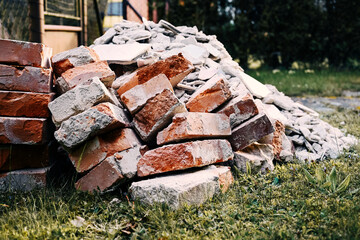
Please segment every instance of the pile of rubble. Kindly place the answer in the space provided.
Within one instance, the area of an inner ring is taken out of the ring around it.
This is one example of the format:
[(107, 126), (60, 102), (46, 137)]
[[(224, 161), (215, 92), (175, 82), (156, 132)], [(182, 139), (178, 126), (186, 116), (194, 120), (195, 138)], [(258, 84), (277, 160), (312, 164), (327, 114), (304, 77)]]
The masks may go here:
[(52, 91), (52, 71), (50, 67), (50, 58), (52, 53), (51, 49), (42, 44), (5, 40), (0, 40), (0, 47), (1, 51), (0, 58), (0, 190), (17, 189), (29, 190), (35, 187), (44, 187), (46, 184), (46, 174), (51, 163), (50, 156), (52, 151), (51, 142), (53, 132), (48, 105), (55, 95)]
[(220, 191), (226, 191), (233, 179), (229, 166), (234, 165), (245, 171), (248, 164), (256, 171), (266, 172), (274, 169), (274, 161), (291, 162), (295, 157), (301, 160), (320, 160), (326, 157), (336, 158), (344, 149), (358, 142), (355, 138), (344, 134), (339, 130), (320, 120), (316, 112), (292, 100), (269, 85), (264, 85), (248, 75), (232, 59), (222, 44), (213, 36), (207, 36), (195, 27), (176, 27), (163, 20), (156, 24), (152, 22), (137, 23), (124, 21), (111, 28), (90, 47), (79, 47), (53, 56), (51, 60), (55, 76), (55, 83), (59, 96), (48, 104), (56, 129), (54, 137), (65, 149), (79, 176), (75, 186), (82, 191), (107, 191), (115, 189), (124, 183), (132, 182), (129, 190), (134, 198), (147, 203), (164, 202), (176, 208), (184, 204), (199, 204)]

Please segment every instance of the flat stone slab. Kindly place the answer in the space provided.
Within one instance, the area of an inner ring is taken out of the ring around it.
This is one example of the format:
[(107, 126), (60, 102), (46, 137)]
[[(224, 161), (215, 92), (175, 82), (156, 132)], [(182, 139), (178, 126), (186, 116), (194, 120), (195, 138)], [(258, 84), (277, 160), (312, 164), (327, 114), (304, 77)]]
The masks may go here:
[(47, 180), (47, 173), (49, 170), (49, 168), (40, 168), (38, 169), (28, 169), (13, 171), (1, 174), (0, 175), (0, 191), (20, 191), (25, 192), (33, 190), (39, 188), (45, 188), (47, 183), (46, 178)]
[(151, 45), (149, 44), (133, 43), (132, 44), (116, 45), (115, 44), (109, 45), (108, 44), (98, 45), (93, 46), (93, 50), (98, 54), (101, 60), (104, 60), (109, 62), (110, 63), (115, 63), (119, 64), (131, 62), (132, 61), (137, 57), (143, 54), (148, 51), (151, 47)]
[(60, 77), (56, 79), (56, 84), (61, 92), (63, 93), (87, 81), (92, 78), (98, 77), (102, 83), (106, 86), (110, 88), (115, 78), (115, 74), (110, 68), (106, 61), (98, 61), (100, 62), (95, 62), (84, 65), (78, 66), (70, 69), (62, 73)]
[(133, 114), (140, 110), (146, 103), (149, 99), (154, 97), (165, 89), (173, 90), (172, 86), (165, 74), (159, 74), (145, 83), (138, 85), (127, 91), (121, 95), (121, 100), (129, 110), (131, 114)]
[(164, 176), (132, 183), (130, 190), (132, 198), (140, 201), (145, 204), (164, 203), (174, 209), (177, 209), (185, 205), (200, 205), (217, 194), (227, 189), (229, 185), (234, 181), (229, 167), (220, 166), (222, 167), (209, 166), (203, 169), (195, 171), (191, 171), (184, 173), (180, 173), (168, 176)]
[(101, 103), (77, 115), (71, 117), (67, 120), (63, 122), (58, 130), (54, 134), (57, 141), (64, 146), (68, 148), (73, 148), (79, 145), (91, 137), (111, 130), (120, 127), (126, 127), (129, 123), (122, 109), (110, 103)]
[(0, 90), (0, 115), (4, 116), (21, 117), (38, 117), (45, 118), (50, 116), (49, 110), (47, 106), (53, 98), (55, 94), (53, 93), (38, 93), (26, 92), (4, 91)]
[(52, 64), (54, 71), (57, 76), (59, 76), (64, 72), (71, 68), (83, 65), (97, 61), (101, 60), (94, 50), (88, 47), (82, 46), (79, 47), (75, 48), (59, 53), (55, 55), (51, 58)]
[(139, 135), (141, 139), (147, 142), (155, 138), (157, 133), (170, 123), (173, 116), (178, 113), (186, 112), (185, 105), (179, 101), (171, 90), (165, 89), (154, 97), (148, 100), (144, 107), (140, 111), (134, 115), (134, 118), (132, 123), (135, 129)]
[(247, 146), (259, 140), (265, 136), (273, 132), (274, 130), (271, 122), (265, 114), (261, 113), (248, 120), (232, 130), (232, 135), (228, 138), (231, 144), (234, 151), (241, 150)]
[(49, 104), (48, 106), (52, 114), (52, 119), (55, 125), (58, 126), (64, 121), (72, 116), (82, 112), (99, 103), (104, 102), (109, 102), (117, 105), (118, 101), (109, 91), (97, 76), (88, 81), (88, 83), (79, 85), (72, 89), (61, 95)]
[(46, 143), (49, 139), (48, 131), (48, 123), (47, 119), (43, 118), (34, 118), (12, 117), (0, 117), (0, 144), (26, 144), (30, 145)]
[(170, 125), (162, 131), (158, 133), (157, 138), (157, 144), (160, 145), (187, 139), (219, 138), (226, 137), (231, 135), (230, 120), (225, 114), (209, 113), (187, 112), (183, 113), (179, 113), (174, 116)]
[(233, 154), (230, 144), (227, 140), (222, 140), (216, 139), (214, 140), (206, 140), (190, 142), (168, 145), (147, 151), (138, 163), (138, 176), (142, 177), (145, 176), (166, 172), (186, 169), (194, 167), (200, 167), (216, 163), (232, 160)]
[(50, 93), (52, 86), (52, 73), (51, 69), (40, 68), (36, 67), (27, 66), (23, 68), (17, 68), (12, 66), (0, 64), (0, 90), (21, 91), (29, 92), (46, 93)]
[(0, 56), (0, 63), (19, 65), (26, 66), (30, 66), (44, 68), (50, 68), (50, 58), (52, 55), (52, 49), (43, 44), (14, 40), (10, 40), (0, 39), (0, 49), (2, 49)]
[(226, 81), (220, 75), (216, 75), (209, 80), (191, 96), (186, 105), (187, 109), (191, 112), (210, 112), (214, 110), (229, 99), (231, 97), (231, 93), (228, 85)]
[(258, 81), (252, 77), (243, 72), (239, 71), (239, 75), (242, 81), (248, 89), (252, 94), (253, 95), (258, 98), (263, 98), (270, 94), (271, 92), (266, 86)]

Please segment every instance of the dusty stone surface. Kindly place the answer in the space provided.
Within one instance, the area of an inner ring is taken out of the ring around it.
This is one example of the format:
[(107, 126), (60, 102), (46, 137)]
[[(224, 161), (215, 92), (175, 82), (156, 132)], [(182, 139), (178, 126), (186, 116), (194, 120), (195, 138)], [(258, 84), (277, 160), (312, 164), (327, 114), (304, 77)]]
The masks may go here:
[(84, 111), (88, 109), (96, 104), (103, 102), (109, 102), (117, 105), (118, 101), (108, 90), (98, 77), (95, 77), (89, 80), (90, 83), (83, 84), (79, 85), (63, 94), (50, 103), (48, 106), (52, 114), (52, 118), (55, 125), (58, 126), (64, 121), (70, 117)]
[(151, 150), (145, 153), (138, 163), (138, 170), (137, 174), (141, 177), (160, 173), (196, 167), (200, 167), (216, 163), (232, 160), (233, 154), (230, 144), (227, 140), (217, 140), (206, 140), (175, 144), (168, 145)]
[(149, 44), (131, 43), (133, 44), (119, 45), (96, 45), (92, 48), (99, 56), (101, 60), (105, 60), (109, 63), (126, 64), (130, 63), (137, 57), (143, 54), (149, 50), (151, 46)]
[(0, 144), (26, 144), (30, 145), (37, 144), (41, 144), (47, 142), (49, 138), (47, 131), (48, 124), (47, 119), (43, 118), (34, 118), (12, 117), (0, 117)]
[(98, 165), (88, 173), (77, 181), (75, 184), (76, 189), (83, 191), (93, 192), (98, 191), (103, 192), (113, 187), (124, 179), (124, 177), (118, 167), (118, 165), (113, 158), (107, 158)]
[(157, 144), (160, 145), (187, 139), (219, 138), (231, 136), (231, 131), (229, 118), (224, 114), (208, 113), (186, 112), (184, 113), (179, 113), (174, 116), (170, 125), (162, 131), (158, 133), (157, 138)]
[(172, 85), (170, 83), (168, 78), (163, 74), (161, 74), (156, 76), (148, 81), (142, 84), (138, 85), (127, 91), (121, 95), (121, 100), (125, 105), (132, 115), (134, 114), (142, 108), (146, 103), (149, 99), (154, 97), (165, 89), (169, 89), (169, 90), (173, 91)]
[(96, 53), (93, 49), (83, 46), (79, 46), (81, 47), (74, 48), (57, 54), (52, 57), (51, 60), (54, 71), (57, 76), (59, 76), (64, 72), (71, 68), (91, 63), (100, 60), (99, 56)]
[(237, 96), (236, 98), (232, 99), (217, 111), (218, 113), (222, 113), (228, 116), (230, 119), (231, 128), (233, 128), (237, 126), (244, 121), (258, 114), (260, 112), (259, 111), (254, 101), (254, 100), (250, 94), (245, 94), (247, 95)]
[(27, 192), (39, 188), (45, 188), (47, 183), (46, 178), (47, 180), (47, 173), (49, 170), (49, 168), (41, 168), (37, 169), (28, 169), (13, 171), (1, 174), (0, 175), (0, 191), (18, 191)]
[(114, 157), (118, 164), (118, 166), (123, 176), (127, 178), (127, 179), (131, 179), (135, 177), (137, 173), (137, 165), (139, 161), (142, 156), (142, 152), (143, 146), (138, 145), (133, 147), (114, 154)]
[(47, 106), (54, 96), (54, 93), (48, 93), (50, 94), (42, 93), (21, 92), (9, 91), (4, 91), (0, 90), (0, 115), (4, 116), (23, 117), (40, 117), (45, 118), (50, 116), (49, 111)]
[(193, 67), (191, 63), (187, 60), (180, 54), (178, 55), (171, 56), (163, 61), (159, 61), (153, 64), (144, 67), (139, 69), (133, 77), (127, 81), (122, 83), (122, 84), (117, 91), (120, 96), (125, 92), (139, 84), (142, 84), (148, 81), (154, 77), (160, 74), (165, 74), (169, 80), (172, 86), (176, 86), (186, 75), (193, 71)]
[(191, 112), (211, 112), (222, 104), (231, 97), (231, 93), (228, 85), (226, 81), (220, 75), (216, 75), (213, 77), (194, 93), (189, 100), (186, 105), (187, 109)]
[(114, 105), (110, 103), (101, 103), (77, 115), (71, 117), (67, 120), (63, 122), (58, 130), (54, 134), (57, 141), (64, 146), (68, 148), (73, 148), (79, 145), (91, 137), (109, 131), (118, 127), (125, 127), (129, 125), (128, 121), (125, 116), (123, 110)]
[(0, 64), (0, 90), (21, 91), (29, 92), (46, 93), (50, 93), (52, 85), (52, 73), (51, 69), (40, 68), (36, 67), (27, 66), (23, 68), (18, 68), (11, 66)]
[(108, 133), (96, 136), (83, 144), (69, 153), (69, 157), (73, 164), (77, 172), (85, 172), (91, 169), (108, 157), (112, 156), (116, 153), (136, 146), (140, 146), (141, 144), (133, 130), (129, 128), (118, 128)]
[(197, 171), (191, 171), (184, 173), (180, 173), (168, 176), (164, 176), (132, 183), (130, 190), (132, 198), (140, 201), (145, 204), (164, 203), (168, 205), (173, 209), (177, 209), (185, 205), (199, 205), (212, 197), (216, 194), (220, 193), (221, 188), (224, 192), (233, 180), (230, 169), (227, 167), (220, 167), (210, 166)]
[(263, 98), (270, 94), (271, 92), (266, 86), (250, 76), (243, 72), (239, 72), (240, 76), (239, 76), (243, 82), (249, 90), (254, 96), (259, 98)]
[(50, 68), (50, 58), (52, 54), (52, 49), (43, 44), (27, 42), (23, 41), (11, 40), (0, 39), (0, 48), (2, 51), (0, 57), (0, 63), (19, 65), (26, 66), (30, 66), (44, 68)]
[(30, 168), (41, 168), (49, 166), (49, 145), (0, 145), (0, 172), (4, 172)]
[(168, 89), (165, 89), (159, 94), (152, 98), (148, 100), (146, 104), (139, 112), (135, 114), (132, 124), (143, 141), (149, 141), (156, 137), (157, 132), (164, 128), (168, 124), (170, 123), (173, 116), (178, 113), (186, 112), (185, 106), (176, 97), (173, 92)]
[(247, 146), (259, 140), (265, 136), (273, 132), (274, 129), (271, 123), (266, 114), (259, 114), (254, 117), (248, 120), (232, 130), (232, 134), (229, 140), (231, 144), (234, 151), (241, 150)]
[(92, 78), (97, 77), (103, 82), (105, 86), (110, 88), (115, 78), (115, 73), (111, 70), (106, 61), (98, 61), (100, 62), (95, 62), (84, 65), (79, 66), (69, 69), (63, 73), (61, 75), (55, 82), (61, 92), (63, 93), (87, 81)]
[(273, 160), (274, 156), (273, 155), (273, 147), (269, 144), (264, 144), (254, 143), (242, 150), (234, 152), (234, 162), (237, 168), (238, 168), (244, 172), (248, 171), (246, 165), (247, 161), (250, 164), (251, 170), (254, 174), (260, 172), (264, 174), (274, 169)]

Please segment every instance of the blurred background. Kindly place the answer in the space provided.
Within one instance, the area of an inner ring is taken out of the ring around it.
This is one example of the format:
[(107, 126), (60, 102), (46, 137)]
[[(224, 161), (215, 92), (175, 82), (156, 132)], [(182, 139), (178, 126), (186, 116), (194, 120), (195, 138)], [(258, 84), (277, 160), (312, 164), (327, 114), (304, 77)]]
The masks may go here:
[(244, 68), (255, 68), (262, 66), (275, 69), (304, 68), (325, 68), (360, 69), (360, 2), (351, 0), (204, 0), (30, 0), (0, 0), (0, 38), (5, 38), (30, 41), (42, 42), (54, 48), (56, 53), (82, 44), (89, 45), (108, 28), (117, 22), (125, 19), (141, 22), (141, 17), (157, 22), (162, 18), (177, 26), (183, 25), (196, 26), (206, 34), (215, 34), (225, 46), (234, 59)]

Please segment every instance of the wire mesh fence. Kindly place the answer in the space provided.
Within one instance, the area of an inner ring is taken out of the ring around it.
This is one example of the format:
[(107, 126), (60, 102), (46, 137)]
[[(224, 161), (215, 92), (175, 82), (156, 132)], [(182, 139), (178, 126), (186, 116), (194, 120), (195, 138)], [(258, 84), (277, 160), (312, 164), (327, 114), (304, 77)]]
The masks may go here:
[(28, 0), (0, 0), (0, 38), (21, 40), (28, 41), (30, 36), (29, 32), (30, 25), (30, 21), (28, 11)]

